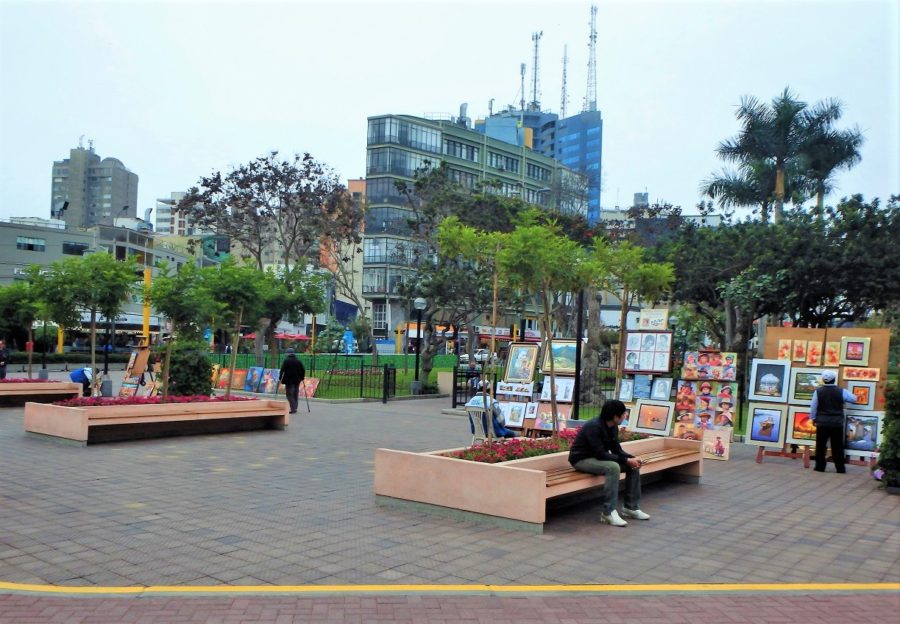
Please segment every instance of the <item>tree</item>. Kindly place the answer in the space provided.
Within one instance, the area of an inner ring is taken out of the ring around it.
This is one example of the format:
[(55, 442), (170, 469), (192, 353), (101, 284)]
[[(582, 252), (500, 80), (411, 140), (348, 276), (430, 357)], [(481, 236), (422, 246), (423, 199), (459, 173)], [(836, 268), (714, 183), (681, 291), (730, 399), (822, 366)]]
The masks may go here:
[[(25, 331), (28, 342), (33, 344), (33, 323), (39, 316), (41, 308), (37, 294), (31, 284), (26, 282), (15, 282), (7, 286), (0, 287), (0, 331), (7, 334), (14, 330)], [(28, 351), (28, 378), (32, 377), (32, 351)]]
[(821, 216), (824, 210), (824, 195), (832, 190), (832, 179), (837, 170), (845, 168), (850, 169), (861, 161), (859, 150), (864, 141), (860, 129), (839, 130), (828, 127), (820, 128), (811, 138), (809, 147), (805, 156), (806, 171), (805, 175), (811, 182), (816, 198), (816, 211)]

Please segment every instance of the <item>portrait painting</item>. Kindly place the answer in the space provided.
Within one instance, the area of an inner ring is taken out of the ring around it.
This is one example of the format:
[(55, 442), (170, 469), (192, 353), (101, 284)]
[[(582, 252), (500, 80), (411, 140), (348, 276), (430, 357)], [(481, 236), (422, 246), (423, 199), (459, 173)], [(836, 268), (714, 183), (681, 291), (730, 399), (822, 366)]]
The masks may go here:
[(671, 345), (670, 335), (667, 333), (661, 333), (657, 334), (655, 350), (658, 352), (669, 352)]
[(695, 351), (689, 351), (684, 353), (684, 355), (681, 378), (687, 380), (691, 380), (698, 379), (698, 360), (699, 354)]
[(257, 392), (259, 386), (261, 381), (264, 369), (263, 367), (252, 367), (248, 369), (243, 390), (247, 392)]
[(840, 364), (841, 342), (825, 342), (825, 346), (823, 360), (823, 366), (828, 367), (838, 367)]
[(641, 351), (639, 359), (638, 370), (645, 371), (654, 371), (654, 363), (655, 353), (652, 351)]
[(668, 401), (671, 394), (673, 379), (671, 378), (657, 378), (652, 381), (651, 398), (655, 400)]
[(789, 339), (780, 339), (778, 342), (778, 350), (776, 359), (783, 360), (792, 360), (792, 341)]
[(852, 380), (873, 381), (880, 381), (880, 368), (856, 367), (852, 367), (848, 366), (843, 369), (843, 378), (848, 381)]
[(532, 381), (536, 365), (539, 352), (539, 346), (535, 344), (512, 344), (509, 349), (507, 367), (504, 376), (504, 381), (509, 382), (517, 382), (526, 383)]
[(550, 368), (551, 356), (553, 362), (554, 372), (564, 374), (574, 374), (576, 371), (576, 340), (553, 340), (545, 349), (542, 367), (542, 371), (546, 374), (550, 372)]
[(692, 382), (681, 380), (678, 385), (678, 389), (676, 395), (676, 409), (680, 411), (683, 410), (688, 410), (693, 411), (695, 408), (696, 394), (696, 390)]
[(670, 357), (668, 352), (656, 352), (654, 356), (653, 363), (653, 372), (668, 372), (670, 368), (669, 361)]
[(819, 341), (808, 341), (806, 351), (806, 360), (805, 362), (807, 366), (822, 366), (823, 356), (823, 342)]
[(279, 383), (280, 369), (264, 369), (263, 375), (259, 387), (259, 392), (269, 394), (273, 394), (277, 393)]
[(639, 365), (640, 351), (626, 351), (626, 353), (624, 365), (624, 369), (632, 371), (638, 370)]
[(877, 455), (877, 450), (882, 437), (883, 412), (866, 411), (847, 414), (846, 425), (845, 449), (847, 453), (867, 457), (873, 457)]
[(647, 333), (642, 335), (641, 350), (644, 351), (656, 351), (656, 341), (657, 337), (656, 334), (651, 333)]
[(804, 445), (809, 446), (814, 444), (816, 432), (816, 425), (809, 417), (809, 407), (805, 406), (789, 406), (788, 411), (788, 420), (786, 442), (790, 444)]
[(870, 381), (859, 381), (856, 380), (847, 382), (847, 390), (856, 397), (857, 404), (846, 403), (844, 408), (852, 410), (870, 410), (874, 409), (875, 404), (876, 382)]
[(810, 405), (813, 394), (817, 388), (821, 385), (821, 381), (823, 370), (811, 368), (791, 368), (790, 382), (788, 403), (799, 405)]
[(216, 387), (217, 382), (219, 374), (221, 368), (220, 364), (212, 364), (211, 369), (211, 380), (213, 387)]
[(793, 340), (792, 349), (792, 360), (795, 361), (805, 362), (806, 356), (806, 341), (802, 340)]
[(854, 337), (843, 337), (841, 340), (841, 351), (840, 364), (850, 366), (864, 367), (868, 366), (870, 343), (870, 338)]
[[(573, 399), (575, 378), (556, 377), (555, 382), (555, 397), (557, 401), (570, 403)], [(551, 397), (551, 385), (549, 377), (546, 377), (542, 389), (540, 399), (542, 401), (550, 401)]]
[(639, 351), (641, 348), (641, 334), (637, 333), (627, 333), (626, 338), (626, 351)]
[(640, 399), (634, 409), (634, 414), (632, 430), (653, 435), (666, 435), (671, 429), (674, 413), (674, 402), (646, 400)]
[(746, 444), (776, 448), (782, 447), (784, 443), (787, 406), (770, 404), (753, 403), (749, 404), (749, 415), (746, 434)]
[(528, 402), (525, 407), (524, 416), (526, 418), (533, 419), (537, 417), (538, 403), (536, 402)]
[(231, 380), (231, 371), (228, 367), (224, 367), (219, 370), (219, 373), (216, 385), (217, 389), (225, 389), (229, 387)]
[(787, 403), (789, 377), (791, 366), (790, 362), (782, 360), (752, 359), (750, 382), (748, 396), (749, 400)]
[(633, 399), (633, 395), (634, 383), (633, 379), (627, 378), (620, 379), (619, 385), (618, 400), (625, 402), (631, 402)]
[(721, 430), (704, 430), (703, 435), (702, 452), (704, 459), (727, 461), (730, 455), (730, 438), (729, 431)]
[(703, 436), (703, 431), (700, 430), (691, 423), (686, 423), (675, 421), (672, 436), (680, 439), (695, 440), (701, 440)]

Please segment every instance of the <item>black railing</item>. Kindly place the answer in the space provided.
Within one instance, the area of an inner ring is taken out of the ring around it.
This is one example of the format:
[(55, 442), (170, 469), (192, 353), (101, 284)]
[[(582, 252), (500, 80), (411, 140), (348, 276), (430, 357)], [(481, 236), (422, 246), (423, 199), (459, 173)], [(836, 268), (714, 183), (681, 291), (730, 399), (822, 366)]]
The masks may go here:
[(385, 404), (389, 398), (396, 396), (396, 370), (393, 366), (385, 365), (382, 366), (364, 365), (360, 367), (359, 384), (359, 397), (366, 398), (380, 399)]

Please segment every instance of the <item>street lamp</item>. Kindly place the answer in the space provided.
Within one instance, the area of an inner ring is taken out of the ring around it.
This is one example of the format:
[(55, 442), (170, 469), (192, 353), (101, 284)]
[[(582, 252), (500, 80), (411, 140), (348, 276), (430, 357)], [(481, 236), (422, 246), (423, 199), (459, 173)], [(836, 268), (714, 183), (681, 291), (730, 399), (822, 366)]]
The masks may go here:
[(419, 381), (419, 361), (421, 345), (421, 324), (422, 312), (427, 306), (427, 300), (421, 297), (417, 297), (414, 301), (414, 307), (417, 311), (416, 340), (415, 367), (415, 373), (413, 385), (413, 394), (421, 394), (421, 387)]

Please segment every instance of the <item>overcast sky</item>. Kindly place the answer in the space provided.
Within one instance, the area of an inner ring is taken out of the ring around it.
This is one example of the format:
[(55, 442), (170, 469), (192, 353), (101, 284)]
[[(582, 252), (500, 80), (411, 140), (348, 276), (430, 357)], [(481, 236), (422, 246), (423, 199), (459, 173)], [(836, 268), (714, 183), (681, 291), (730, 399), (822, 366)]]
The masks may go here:
[[(193, 185), (200, 176), (248, 161), (271, 150), (309, 153), (332, 166), (343, 179), (365, 177), (366, 117), (386, 113), (458, 115), (460, 103), (467, 102), (470, 118), (486, 116), (491, 98), (495, 111), (519, 100), (519, 64), (526, 61), (530, 100), (532, 32), (543, 31), (540, 49), (541, 107), (560, 110), (563, 45), (568, 44), (568, 113), (580, 112), (586, 91), (590, 2), (345, 2), (49, 2), (0, 0), (0, 216), (49, 216), (52, 161), (65, 158), (83, 134), (101, 157), (115, 156), (139, 176), (139, 216), (159, 198)], [(859, 125), (865, 136), (861, 164), (837, 177), (838, 190), (829, 201), (854, 192), (884, 199), (900, 190), (900, 2), (893, 0), (598, 1), (597, 77), (599, 106), (604, 117), (602, 207), (629, 206), (634, 192), (649, 190), (651, 201), (666, 200), (689, 210), (699, 201), (698, 183), (721, 166), (713, 153), (718, 143), (739, 131), (733, 112), (742, 95), (750, 94), (769, 101), (788, 85), (807, 103), (833, 97), (844, 102), (843, 126)]]

